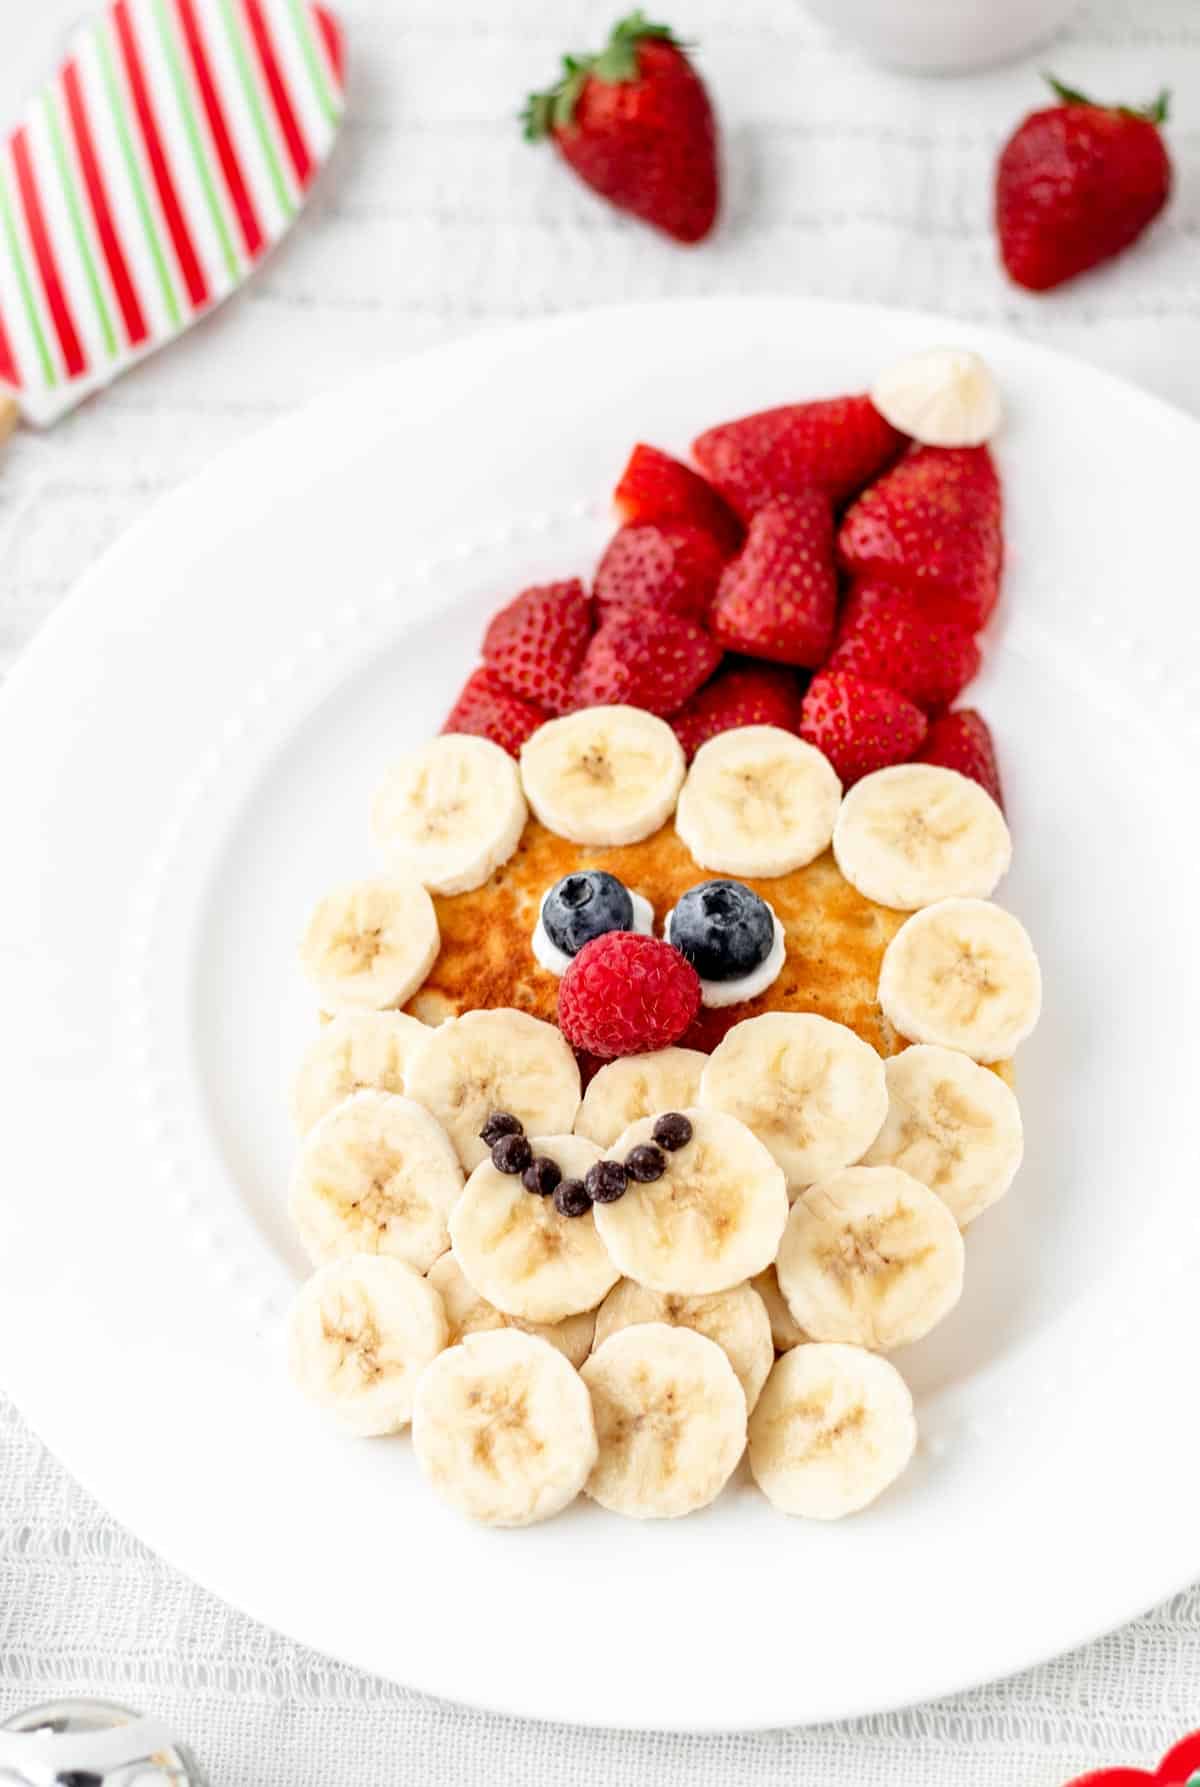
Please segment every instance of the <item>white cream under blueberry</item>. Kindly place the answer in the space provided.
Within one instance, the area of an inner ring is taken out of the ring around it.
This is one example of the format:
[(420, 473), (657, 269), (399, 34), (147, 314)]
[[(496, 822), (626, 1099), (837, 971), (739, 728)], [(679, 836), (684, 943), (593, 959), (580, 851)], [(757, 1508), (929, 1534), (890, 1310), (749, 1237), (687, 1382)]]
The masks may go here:
[[(532, 952), (541, 967), (561, 978), (574, 958), (555, 944), (546, 931), (542, 915), (545, 902), (552, 889), (547, 889), (539, 905), (538, 919), (531, 938)], [(649, 901), (635, 891), (629, 890), (633, 908), (633, 930), (643, 935), (654, 935), (654, 910)]]
[(786, 958), (785, 930), (770, 905), (744, 883), (724, 878), (702, 883), (688, 890), (666, 916), (663, 937), (693, 964), (700, 979), (702, 1003), (710, 1007), (726, 1007), (759, 996), (777, 979)]
[[(786, 957), (786, 934), (783, 926), (771, 908), (774, 931), (773, 942), (767, 955), (759, 965), (744, 975), (728, 980), (710, 980), (700, 976), (701, 1002), (705, 1007), (720, 1008), (757, 997), (772, 985), (783, 969)], [(674, 912), (668, 913), (664, 933), (665, 939), (670, 942), (670, 925)]]

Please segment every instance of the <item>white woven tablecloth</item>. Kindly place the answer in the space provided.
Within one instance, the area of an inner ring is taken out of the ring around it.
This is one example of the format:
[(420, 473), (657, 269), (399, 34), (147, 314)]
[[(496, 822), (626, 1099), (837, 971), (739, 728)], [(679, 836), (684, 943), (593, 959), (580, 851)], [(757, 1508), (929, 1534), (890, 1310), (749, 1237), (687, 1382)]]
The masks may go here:
[[(249, 290), (175, 347), (45, 437), (20, 436), (0, 467), (0, 673), (79, 572), (154, 500), (231, 442), (350, 373), (490, 322), (634, 297), (731, 292), (809, 292), (926, 307), (1000, 324), (1101, 361), (1200, 412), (1200, 7), (1192, 0), (1092, 0), (1052, 52), (971, 80), (924, 82), (871, 69), (809, 22), (799, 0), (670, 0), (667, 16), (698, 42), (723, 115), (728, 161), (726, 224), (714, 244), (686, 253), (613, 216), (520, 140), (511, 118), (526, 88), (552, 76), (559, 50), (596, 41), (619, 0), (341, 0), (353, 58), (352, 105), (343, 144), (304, 222)], [(624, 1787), (842, 1787), (1054, 1787), (1087, 1764), (1149, 1761), (1200, 1719), (1200, 1587), (1092, 1648), (1010, 1682), (892, 1717), (804, 1732), (708, 1739), (587, 1733), (504, 1720), (427, 1700), (326, 1661), (231, 1612), (159, 1562), (75, 1486), (0, 1398), (0, 1714), (57, 1691), (107, 1692), (175, 1720), (222, 1787), (584, 1787), (620, 1780)], [(1040, 65), (1101, 96), (1136, 102), (1171, 84), (1179, 190), (1170, 213), (1133, 257), (1071, 290), (1040, 301), (1017, 294), (996, 272), (988, 217), (989, 173), (997, 140), (1037, 98)], [(0, 120), (52, 63), (82, 0), (0, 0)], [(584, 1612), (529, 1662), (530, 1669), (589, 1667)]]

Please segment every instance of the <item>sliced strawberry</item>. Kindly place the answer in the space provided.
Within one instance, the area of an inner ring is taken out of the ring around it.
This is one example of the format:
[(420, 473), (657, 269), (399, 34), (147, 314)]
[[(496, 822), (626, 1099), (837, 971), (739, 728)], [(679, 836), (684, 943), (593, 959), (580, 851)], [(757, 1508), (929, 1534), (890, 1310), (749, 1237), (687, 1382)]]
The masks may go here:
[(714, 678), (700, 689), (674, 716), (671, 723), (689, 759), (710, 738), (722, 732), (747, 725), (769, 724), (794, 733), (800, 729), (801, 687), (796, 675), (787, 667), (728, 659)]
[(690, 619), (649, 609), (617, 606), (607, 609), (587, 650), (575, 683), (574, 706), (581, 707), (616, 704), (631, 705), (661, 716), (674, 714), (709, 677), (722, 657), (722, 650), (704, 630)]
[(875, 770), (910, 759), (925, 737), (928, 720), (918, 707), (898, 692), (842, 672), (822, 671), (811, 683), (803, 701), (800, 735), (825, 753), (846, 787)]
[(966, 708), (944, 714), (932, 722), (926, 740), (917, 754), (918, 760), (950, 768), (980, 783), (1003, 809), (1004, 802), (994, 743), (989, 727), (977, 710)]
[(926, 614), (915, 594), (902, 589), (869, 587), (853, 592), (842, 616), (836, 648), (825, 664), (830, 671), (846, 671), (866, 681), (881, 683), (900, 692), (925, 709), (945, 707), (978, 672), (981, 656), (973, 635), (957, 623)]
[(1002, 506), (1000, 484), (988, 447), (946, 449), (917, 446), (858, 499), (844, 516), (837, 541), (840, 560), (855, 576), (879, 578), (908, 587), (974, 632), (987, 621), (998, 595), (1002, 556)]
[(489, 668), (479, 668), (468, 678), (442, 728), (442, 733), (467, 733), (490, 739), (515, 757), (526, 739), (550, 717), (548, 713), (514, 696)]
[(747, 520), (769, 499), (816, 486), (839, 506), (876, 476), (900, 452), (906, 438), (890, 426), (863, 394), (769, 409), (707, 430), (692, 445), (695, 459), (728, 503)]
[(572, 686), (593, 629), (592, 603), (578, 578), (525, 590), (494, 616), (485, 633), (482, 652), (485, 662), (513, 693), (556, 714), (568, 712), (573, 702)]
[(743, 530), (735, 514), (706, 480), (686, 465), (654, 447), (639, 443), (635, 446), (614, 493), (615, 504), (622, 521), (628, 524), (651, 522), (685, 522), (706, 529), (730, 555), (740, 545)]
[(730, 649), (778, 662), (814, 667), (822, 663), (832, 643), (837, 608), (837, 587), (833, 553), (833, 518), (828, 498), (816, 490), (805, 490), (795, 496), (771, 498), (753, 517), (742, 554), (725, 569), (708, 621), (715, 637)]
[(593, 586), (593, 594), (602, 607), (616, 604), (648, 608), (705, 619), (727, 558), (710, 532), (685, 522), (626, 526), (617, 532), (598, 565)]

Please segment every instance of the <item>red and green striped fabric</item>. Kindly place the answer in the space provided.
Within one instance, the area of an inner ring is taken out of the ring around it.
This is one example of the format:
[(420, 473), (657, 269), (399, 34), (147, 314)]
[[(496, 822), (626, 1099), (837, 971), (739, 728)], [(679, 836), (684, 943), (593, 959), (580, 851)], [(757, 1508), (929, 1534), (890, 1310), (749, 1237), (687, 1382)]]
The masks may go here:
[(308, 0), (117, 0), (80, 31), (63, 66), (35, 98), (0, 150), (0, 385), (14, 392), (27, 419), (48, 423), (142, 354), (166, 341), (234, 289), (290, 225), (335, 140), (342, 114), (344, 78), (342, 32), (332, 13)]

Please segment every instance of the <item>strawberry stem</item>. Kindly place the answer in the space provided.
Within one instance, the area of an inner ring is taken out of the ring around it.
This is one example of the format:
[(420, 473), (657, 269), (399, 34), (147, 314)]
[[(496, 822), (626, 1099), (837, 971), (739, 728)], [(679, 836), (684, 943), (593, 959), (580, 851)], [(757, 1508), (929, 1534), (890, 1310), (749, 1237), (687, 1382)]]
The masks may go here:
[(1113, 111), (1156, 125), (1166, 122), (1168, 115), (1170, 94), (1168, 89), (1163, 89), (1154, 101), (1141, 109), (1124, 105), (1102, 106), (1076, 89), (1070, 88), (1048, 73), (1044, 77), (1062, 104), (1078, 105)]
[(682, 49), (686, 47), (666, 24), (649, 22), (639, 8), (613, 26), (606, 46), (599, 54), (580, 57), (566, 54), (563, 59), (563, 73), (553, 87), (530, 95), (521, 115), (526, 141), (537, 142), (557, 130), (569, 127), (583, 86), (592, 77), (606, 84), (621, 84), (637, 79), (639, 75), (638, 45), (649, 39), (665, 42)]

